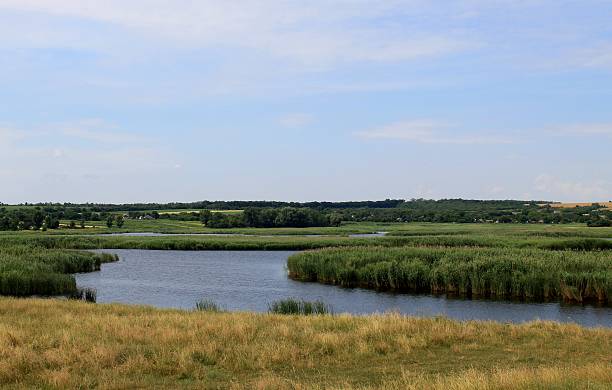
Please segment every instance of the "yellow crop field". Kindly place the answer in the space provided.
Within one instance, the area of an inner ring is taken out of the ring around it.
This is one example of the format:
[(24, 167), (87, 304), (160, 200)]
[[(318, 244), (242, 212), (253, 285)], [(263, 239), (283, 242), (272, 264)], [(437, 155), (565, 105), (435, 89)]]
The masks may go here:
[(604, 208), (611, 209), (612, 209), (612, 201), (609, 201), (605, 202), (590, 202), (562, 203), (555, 203), (547, 204), (554, 208), (565, 208), (586, 207), (591, 206), (595, 204), (598, 204)]

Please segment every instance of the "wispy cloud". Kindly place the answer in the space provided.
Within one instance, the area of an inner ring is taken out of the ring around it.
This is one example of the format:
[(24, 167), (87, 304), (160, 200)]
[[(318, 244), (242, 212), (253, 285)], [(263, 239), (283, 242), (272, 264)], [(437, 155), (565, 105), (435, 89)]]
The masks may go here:
[(547, 131), (553, 134), (558, 135), (593, 136), (612, 136), (612, 123), (576, 123), (574, 124), (552, 126), (547, 129)]
[[(103, 2), (76, 0), (62, 0), (51, 2), (44, 2), (32, 0), (5, 0), (0, 3), (0, 9), (36, 12), (55, 16), (90, 20), (110, 24), (135, 33), (152, 37), (161, 45), (160, 39), (186, 47), (236, 47), (266, 52), (276, 57), (285, 58), (310, 66), (325, 67), (338, 63), (357, 61), (404, 61), (462, 51), (476, 44), (456, 31), (452, 32), (436, 32), (432, 30), (414, 29), (393, 23), (365, 23), (399, 14), (417, 13), (425, 8), (418, 0), (396, 0), (373, 3), (368, 1), (347, 2), (343, 0), (309, 2), (245, 1), (222, 2), (218, 1), (187, 1), (179, 0), (171, 2), (134, 0), (129, 2), (113, 0)], [(36, 35), (35, 39), (44, 40), (44, 35)], [(70, 38), (52, 34), (61, 40)], [(70, 39), (71, 44), (79, 45), (78, 41)]]
[[(110, 123), (100, 119), (83, 119), (67, 122), (46, 124), (18, 129), (14, 126), (0, 127), (0, 176), (6, 185), (0, 190), (0, 201), (20, 201), (33, 199), (63, 201), (76, 198), (84, 200), (101, 199), (113, 194), (100, 188), (115, 188), (116, 201), (127, 192), (131, 191), (134, 197), (143, 196), (143, 190), (162, 175), (173, 180), (181, 166), (177, 163), (183, 156), (151, 138), (148, 142), (143, 138), (132, 135), (121, 126)], [(96, 180), (97, 186), (90, 186), (92, 180)], [(116, 191), (117, 186), (122, 191)]]
[(0, 124), (0, 146), (10, 144), (8, 143), (16, 140), (21, 139), (27, 136), (27, 132), (15, 128), (9, 127), (11, 126), (4, 127)]
[(487, 144), (508, 144), (515, 143), (518, 141), (505, 137), (491, 136), (482, 134), (460, 133), (452, 134), (450, 125), (430, 120), (413, 120), (409, 121), (397, 122), (380, 127), (355, 133), (356, 136), (365, 139), (376, 139), (399, 140), (428, 144), (449, 144), (464, 145)]
[(281, 126), (287, 128), (297, 128), (305, 126), (313, 122), (313, 116), (309, 114), (303, 113), (291, 113), (281, 116), (278, 121)]
[(569, 201), (585, 201), (608, 200), (612, 191), (612, 183), (605, 180), (582, 181), (578, 181), (544, 173), (537, 176), (534, 180), (534, 188), (545, 196), (556, 198), (563, 198)]
[(149, 143), (152, 137), (143, 137), (128, 131), (124, 130), (119, 126), (99, 118), (88, 118), (71, 121), (56, 123), (49, 123), (25, 128), (11, 127), (13, 126), (0, 127), (0, 142), (7, 144), (10, 142), (30, 140), (37, 138), (49, 138), (49, 141), (58, 142), (62, 142), (71, 139), (83, 140), (98, 144), (120, 144)]
[(589, 68), (612, 69), (612, 42), (603, 42), (589, 47), (576, 49), (567, 54), (564, 62), (569, 66)]
[(60, 133), (65, 136), (103, 144), (114, 143), (129, 143), (146, 142), (147, 138), (138, 136), (132, 133), (122, 132), (118, 126), (98, 118), (86, 119), (73, 122), (63, 123), (55, 126)]

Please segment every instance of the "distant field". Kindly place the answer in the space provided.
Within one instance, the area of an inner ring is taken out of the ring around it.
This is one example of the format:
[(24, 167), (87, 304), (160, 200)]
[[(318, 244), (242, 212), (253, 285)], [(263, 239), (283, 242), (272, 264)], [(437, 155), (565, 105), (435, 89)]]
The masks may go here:
[[(136, 220), (126, 219), (124, 226), (120, 229), (115, 226), (111, 229), (107, 228), (104, 221), (86, 221), (87, 229), (67, 229), (71, 220), (61, 220), (62, 229), (46, 231), (46, 234), (87, 234), (133, 232), (178, 233), (211, 233), (215, 234), (224, 233), (254, 235), (344, 235), (365, 233), (386, 232), (391, 236), (441, 236), (458, 235), (540, 237), (579, 237), (612, 238), (612, 228), (608, 227), (590, 228), (583, 224), (490, 224), (422, 223), (376, 223), (372, 222), (344, 223), (338, 227), (280, 228), (237, 228), (219, 229), (205, 228), (200, 221), (178, 221), (167, 219)], [(21, 234), (41, 234), (44, 232), (24, 231)], [(16, 232), (0, 232), (0, 234), (13, 234)], [(76, 221), (78, 227), (79, 221)]]
[[(174, 214), (194, 212), (199, 212), (203, 209), (164, 209), (160, 210), (150, 209), (148, 210), (132, 210), (144, 213), (150, 213), (156, 211), (160, 214)], [(4, 208), (8, 210), (16, 210), (20, 209), (33, 208), (38, 206), (32, 205), (0, 205), (0, 208)], [(240, 213), (244, 210), (210, 210), (211, 212), (216, 213), (225, 213), (229, 214), (234, 213)], [(112, 211), (113, 214), (124, 213), (130, 212), (125, 210), (121, 210), (119, 211)]]
[(605, 208), (610, 209), (612, 209), (612, 201), (608, 202), (597, 202), (575, 203), (553, 203), (549, 204), (551, 207), (556, 208), (565, 208), (586, 207), (591, 206), (595, 204), (598, 204)]
[[(140, 210), (137, 212), (150, 213), (155, 211), (161, 214), (171, 214), (190, 213), (194, 212), (197, 213), (203, 210), (201, 209), (169, 209), (165, 210)], [(214, 213), (221, 213), (230, 214), (239, 213), (243, 212), (243, 210), (208, 210)], [(118, 212), (128, 213), (128, 211), (120, 211)]]
[[(170, 214), (191, 213), (198, 213), (203, 210), (201, 209), (177, 209), (173, 210), (151, 210), (151, 212), (156, 211), (160, 214)], [(209, 210), (214, 213), (233, 214), (240, 213), (243, 211), (241, 210)]]
[[(66, 229), (71, 220), (61, 220), (62, 229), (47, 231), (47, 234), (77, 234), (137, 232), (174, 233), (224, 233), (254, 235), (325, 235), (344, 235), (358, 233), (371, 233), (379, 231), (388, 231), (396, 229), (404, 224), (364, 223), (352, 224), (345, 224), (339, 227), (282, 228), (238, 228), (218, 229), (206, 228), (200, 221), (182, 221), (167, 219), (156, 219), (144, 220), (126, 219), (124, 226), (120, 229), (115, 226), (109, 230), (106, 226), (105, 221), (86, 221), (87, 229)], [(79, 221), (76, 221), (78, 227)]]
[(0, 208), (4, 208), (8, 210), (15, 210), (27, 208), (32, 208), (36, 206), (26, 205), (28, 206), (20, 205), (0, 205)]

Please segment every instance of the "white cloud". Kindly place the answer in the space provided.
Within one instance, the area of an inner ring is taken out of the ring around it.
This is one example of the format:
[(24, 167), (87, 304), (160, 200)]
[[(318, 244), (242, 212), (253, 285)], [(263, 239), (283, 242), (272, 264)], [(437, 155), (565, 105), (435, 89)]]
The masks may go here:
[(585, 182), (562, 178), (554, 175), (546, 174), (540, 174), (534, 180), (534, 189), (538, 191), (543, 195), (557, 199), (569, 201), (590, 201), (607, 200), (612, 193), (612, 184), (603, 180), (597, 180)]
[(398, 122), (372, 129), (355, 133), (356, 136), (366, 139), (376, 139), (399, 140), (409, 141), (426, 144), (452, 144), (463, 145), (486, 144), (508, 144), (517, 142), (508, 138), (487, 135), (462, 133), (458, 134), (453, 134), (449, 132), (450, 125), (430, 120), (413, 120), (409, 121)]

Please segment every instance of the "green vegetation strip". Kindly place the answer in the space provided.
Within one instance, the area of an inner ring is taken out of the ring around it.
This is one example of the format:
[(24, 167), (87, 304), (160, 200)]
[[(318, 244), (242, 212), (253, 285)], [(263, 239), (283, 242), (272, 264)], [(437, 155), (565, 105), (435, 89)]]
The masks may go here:
[(606, 304), (612, 303), (612, 251), (557, 251), (528, 248), (426, 248), (404, 247), (393, 248), (375, 247), (326, 249), (295, 254), (288, 259), (288, 269), (292, 278), (307, 281), (314, 281), (351, 287), (358, 286), (372, 289), (417, 292), (450, 293), (488, 297), (532, 299), (549, 299), (560, 298), (572, 302), (597, 301)]

